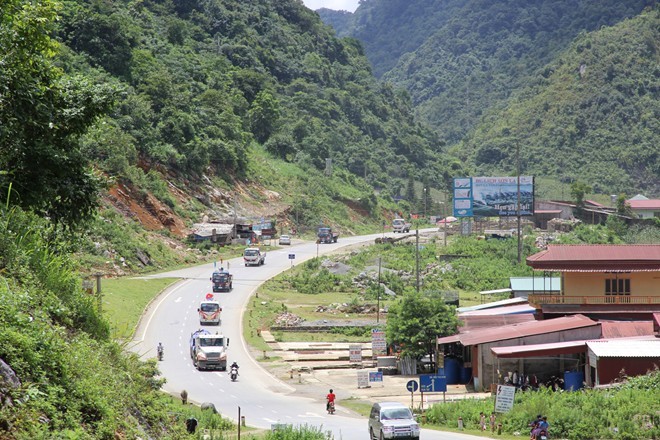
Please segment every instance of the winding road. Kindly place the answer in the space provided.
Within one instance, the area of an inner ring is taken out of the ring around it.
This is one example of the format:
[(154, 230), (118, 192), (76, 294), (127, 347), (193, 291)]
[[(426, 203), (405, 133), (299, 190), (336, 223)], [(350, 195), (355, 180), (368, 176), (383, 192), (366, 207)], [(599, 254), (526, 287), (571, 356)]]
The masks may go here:
[[(166, 380), (163, 390), (176, 396), (183, 390), (187, 391), (189, 400), (197, 403), (210, 402), (226, 417), (238, 421), (239, 408), (248, 425), (269, 430), (272, 424), (313, 425), (332, 432), (335, 440), (369, 438), (366, 419), (338, 406), (336, 414), (327, 415), (322, 399), (327, 390), (319, 388), (319, 400), (296, 396), (295, 389), (271, 375), (252, 358), (241, 334), (243, 310), (260, 284), (291, 267), (290, 253), (295, 255), (294, 264), (353, 245), (372, 243), (384, 234), (343, 237), (335, 244), (304, 243), (281, 249), (267, 250), (266, 264), (258, 267), (244, 267), (242, 257), (223, 262), (234, 276), (232, 292), (214, 294), (223, 308), (220, 328), (205, 326), (206, 330), (222, 332), (229, 340), (229, 363), (236, 361), (240, 366), (240, 374), (237, 382), (231, 382), (227, 371), (196, 371), (189, 354), (189, 340), (191, 333), (200, 328), (197, 309), (200, 302), (211, 289), (210, 277), (215, 266), (210, 264), (152, 275), (146, 278), (181, 278), (152, 302), (143, 316), (134, 337), (131, 350), (145, 357), (155, 357), (157, 342), (162, 342), (165, 349), (164, 360), (158, 363), (161, 373)], [(421, 436), (424, 440), (437, 439), (460, 440), (481, 438), (467, 435), (424, 429)]]

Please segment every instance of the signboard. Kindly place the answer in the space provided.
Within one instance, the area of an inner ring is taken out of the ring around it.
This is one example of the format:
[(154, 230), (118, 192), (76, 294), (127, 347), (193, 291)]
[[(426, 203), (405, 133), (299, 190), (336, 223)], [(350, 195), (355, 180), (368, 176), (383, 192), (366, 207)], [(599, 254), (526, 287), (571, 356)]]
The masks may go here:
[(485, 217), (504, 216), (518, 216), (518, 197), (520, 197), (520, 215), (529, 216), (534, 214), (534, 176), (510, 176), (508, 177), (484, 177), (458, 178), (454, 179), (453, 192), (454, 203), (453, 212), (454, 217), (466, 217), (481, 216)]
[(349, 345), (349, 361), (352, 363), (361, 363), (362, 361), (362, 348), (361, 344), (353, 344)]
[(271, 426), (271, 432), (284, 431), (292, 427), (292, 425), (291, 424), (281, 423), (272, 423)]
[(358, 370), (357, 373), (358, 388), (369, 388), (369, 372), (365, 370)]
[(513, 407), (514, 399), (516, 388), (513, 386), (497, 385), (496, 398), (495, 407), (495, 411), (501, 413), (510, 411)]
[(408, 391), (412, 393), (418, 390), (419, 387), (417, 381), (413, 380), (411, 380), (407, 382), (406, 387)]
[(375, 382), (383, 383), (383, 373), (381, 372), (369, 372), (369, 383), (377, 383)]
[(292, 260), (295, 259), (295, 254), (288, 254), (288, 259)]
[(446, 392), (447, 390), (446, 376), (443, 374), (437, 374), (435, 375), (430, 374), (426, 375), (420, 375), (420, 390), (423, 392)]
[(385, 355), (387, 351), (387, 347), (386, 343), (385, 332), (379, 329), (372, 329), (372, 352), (374, 357), (381, 355)]

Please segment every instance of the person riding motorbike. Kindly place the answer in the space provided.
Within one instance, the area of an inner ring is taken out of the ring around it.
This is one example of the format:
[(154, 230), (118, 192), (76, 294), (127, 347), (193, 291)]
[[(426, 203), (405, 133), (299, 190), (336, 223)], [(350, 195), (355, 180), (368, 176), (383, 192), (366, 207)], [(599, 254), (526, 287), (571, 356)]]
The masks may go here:
[(327, 400), (326, 409), (329, 413), (334, 413), (334, 408), (336, 395), (333, 393), (333, 389), (330, 389), (329, 392), (326, 397)]
[(157, 348), (157, 355), (159, 360), (163, 360), (164, 348), (161, 342), (159, 342)]
[(234, 381), (235, 381), (238, 375), (239, 366), (238, 366), (237, 362), (234, 361), (230, 367), (230, 376), (233, 382)]

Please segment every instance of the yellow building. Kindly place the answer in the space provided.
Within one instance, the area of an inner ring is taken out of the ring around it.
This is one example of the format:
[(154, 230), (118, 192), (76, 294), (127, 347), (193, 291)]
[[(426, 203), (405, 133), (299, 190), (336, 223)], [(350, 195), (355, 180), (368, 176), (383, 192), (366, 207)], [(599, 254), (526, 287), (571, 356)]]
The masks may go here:
[(528, 298), (530, 304), (536, 307), (538, 316), (545, 318), (581, 313), (593, 318), (608, 319), (651, 319), (652, 314), (660, 311), (660, 245), (549, 245), (547, 249), (527, 258), (527, 264), (537, 271), (542, 271), (544, 277), (559, 273), (561, 277), (561, 289), (559, 293), (548, 294), (543, 292), (530, 294)]

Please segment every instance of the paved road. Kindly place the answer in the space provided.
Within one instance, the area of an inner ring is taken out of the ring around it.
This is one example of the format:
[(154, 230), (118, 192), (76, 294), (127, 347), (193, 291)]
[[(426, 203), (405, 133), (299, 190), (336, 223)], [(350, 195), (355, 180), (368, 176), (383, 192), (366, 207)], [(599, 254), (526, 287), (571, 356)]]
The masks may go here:
[[(265, 265), (258, 267), (244, 267), (240, 258), (230, 260), (224, 264), (234, 276), (234, 288), (232, 292), (215, 294), (223, 308), (220, 328), (204, 327), (212, 331), (218, 331), (230, 338), (228, 362), (236, 361), (240, 366), (240, 376), (236, 382), (231, 382), (226, 372), (198, 371), (193, 367), (188, 348), (189, 335), (200, 327), (197, 312), (198, 304), (211, 289), (210, 276), (213, 270), (212, 264), (158, 274), (150, 277), (175, 277), (183, 279), (167, 290), (154, 301), (143, 317), (134, 338), (132, 350), (146, 357), (155, 357), (155, 346), (161, 341), (165, 349), (164, 360), (158, 364), (165, 380), (164, 390), (176, 395), (185, 389), (191, 402), (212, 402), (224, 416), (237, 420), (239, 408), (248, 425), (268, 429), (274, 423), (318, 426), (333, 433), (335, 439), (368, 438), (366, 419), (338, 406), (336, 415), (327, 415), (324, 410), (324, 402), (295, 395), (295, 389), (273, 377), (251, 357), (241, 335), (243, 311), (247, 302), (260, 284), (290, 267), (289, 254), (295, 254), (295, 263), (299, 264), (306, 260), (335, 251), (350, 245), (369, 243), (383, 234), (375, 234), (369, 236), (341, 237), (338, 244), (325, 244), (305, 243), (267, 252)], [(446, 439), (453, 440), (479, 438), (460, 434), (423, 430), (423, 439)], [(326, 388), (319, 386), (319, 397), (325, 396)]]

